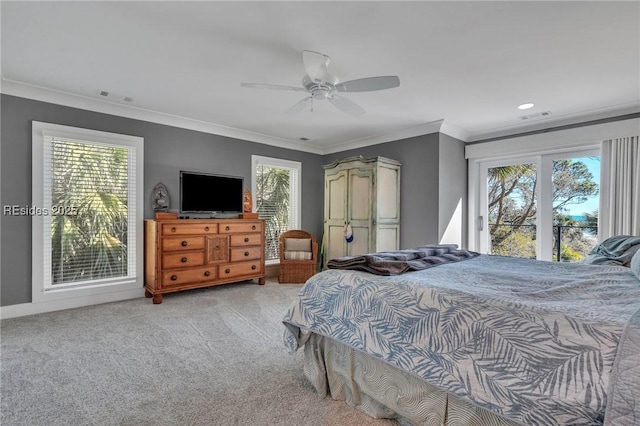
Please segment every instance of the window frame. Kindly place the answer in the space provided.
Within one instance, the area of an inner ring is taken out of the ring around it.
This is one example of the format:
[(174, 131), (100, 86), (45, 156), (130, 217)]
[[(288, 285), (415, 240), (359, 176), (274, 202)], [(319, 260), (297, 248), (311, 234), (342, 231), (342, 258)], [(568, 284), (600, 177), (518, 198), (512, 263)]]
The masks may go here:
[[(300, 229), (301, 225), (301, 210), (302, 201), (301, 197), (302, 175), (302, 164), (301, 162), (257, 155), (251, 155), (251, 179), (252, 207), (253, 211), (257, 211), (257, 202), (256, 171), (257, 166), (261, 164), (270, 167), (291, 169), (297, 171), (297, 180), (295, 194), (289, 194), (296, 197), (296, 203), (291, 202), (290, 218), (291, 217), (290, 229)], [(279, 259), (272, 259), (264, 261), (268, 265), (279, 264)]]
[[(495, 140), (470, 143), (465, 147), (465, 157), (468, 161), (468, 222), (467, 247), (476, 251), (479, 243), (479, 237), (477, 229), (479, 221), (479, 187), (481, 183), (480, 174), (480, 163), (488, 160), (551, 154), (560, 154), (564, 152), (594, 149), (600, 149), (602, 141), (618, 137), (632, 136), (636, 135), (640, 126), (640, 118), (630, 118), (619, 120), (587, 125), (510, 137), (499, 138)], [(606, 173), (601, 173), (600, 190), (600, 198), (608, 196), (606, 189), (608, 185)]]
[[(552, 173), (553, 169), (553, 162), (558, 160), (579, 158), (593, 156), (601, 156), (600, 148), (596, 146), (591, 146), (580, 149), (564, 150), (541, 153), (534, 155), (498, 157), (476, 161), (477, 173), (476, 191), (478, 195), (474, 211), (478, 216), (482, 216), (483, 229), (481, 230), (476, 226), (470, 235), (474, 235), (475, 245), (471, 248), (482, 253), (488, 253), (489, 247), (487, 196), (487, 187), (488, 169), (496, 167), (518, 164), (536, 164), (536, 171), (538, 184), (536, 189), (537, 209), (539, 213), (536, 217), (536, 256), (538, 260), (553, 261), (553, 240), (552, 235), (549, 231), (553, 229), (553, 203), (552, 199), (553, 187)], [(599, 188), (602, 182), (598, 182)]]
[[(129, 205), (135, 205), (135, 211), (129, 221), (135, 228), (128, 231), (131, 240), (136, 246), (128, 253), (129, 263), (135, 266), (134, 274), (129, 273), (127, 277), (95, 280), (76, 284), (46, 287), (45, 275), (51, 273), (50, 256), (45, 255), (45, 250), (50, 248), (51, 233), (45, 234), (46, 219), (43, 215), (32, 215), (32, 303), (43, 303), (47, 302), (60, 303), (70, 299), (81, 301), (80, 305), (86, 305), (141, 296), (143, 291), (144, 274), (144, 181), (144, 157), (143, 153), (144, 139), (140, 137), (106, 132), (42, 122), (32, 121), (32, 207), (46, 207), (45, 196), (52, 195), (46, 193), (44, 182), (44, 155), (45, 137), (49, 136), (84, 141), (97, 145), (113, 145), (131, 147), (135, 153), (135, 164), (129, 164), (129, 171), (134, 167), (135, 181), (135, 197), (129, 197)], [(109, 294), (106, 300), (104, 294)]]

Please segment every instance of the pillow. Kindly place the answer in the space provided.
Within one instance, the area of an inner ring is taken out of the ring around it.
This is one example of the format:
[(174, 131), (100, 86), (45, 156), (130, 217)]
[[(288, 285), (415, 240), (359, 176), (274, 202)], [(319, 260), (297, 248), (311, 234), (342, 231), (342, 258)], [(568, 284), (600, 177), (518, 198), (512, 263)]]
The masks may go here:
[(311, 260), (312, 258), (312, 253), (309, 251), (285, 251), (285, 260)]
[(311, 252), (311, 239), (307, 238), (285, 238), (285, 251), (294, 251)]
[(622, 235), (608, 238), (593, 248), (581, 263), (590, 264), (615, 265), (629, 267), (632, 258), (640, 248), (640, 236), (632, 236)]
[(632, 271), (640, 281), (640, 251), (637, 251), (633, 257), (630, 263), (630, 267)]

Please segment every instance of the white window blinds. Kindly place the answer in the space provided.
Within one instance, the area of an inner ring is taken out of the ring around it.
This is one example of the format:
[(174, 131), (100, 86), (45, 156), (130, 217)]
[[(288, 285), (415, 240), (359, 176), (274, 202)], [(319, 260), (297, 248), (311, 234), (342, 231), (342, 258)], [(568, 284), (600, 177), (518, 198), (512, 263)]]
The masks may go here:
[(45, 264), (44, 289), (70, 286), (99, 284), (110, 280), (136, 276), (136, 270), (136, 151), (134, 147), (60, 137), (52, 134), (44, 134), (43, 157), (43, 259)]
[(265, 219), (265, 257), (266, 261), (279, 259), (278, 243), (280, 234), (291, 229), (300, 229), (300, 195), (301, 163), (273, 158), (252, 156), (252, 189), (255, 209), (261, 219)]

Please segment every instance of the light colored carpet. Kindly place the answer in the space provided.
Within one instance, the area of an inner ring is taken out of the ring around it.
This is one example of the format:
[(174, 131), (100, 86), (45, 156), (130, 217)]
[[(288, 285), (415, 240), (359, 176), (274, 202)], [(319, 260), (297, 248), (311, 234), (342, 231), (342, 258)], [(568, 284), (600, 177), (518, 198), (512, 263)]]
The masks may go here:
[(264, 287), (249, 283), (233, 284), (166, 295), (160, 306), (144, 298), (26, 317), (3, 320), (1, 331), (1, 424), (9, 426), (104, 425), (396, 425), (394, 421), (372, 419), (341, 402), (319, 398), (302, 373), (302, 351), (292, 355), (287, 353), (282, 342), (283, 327), (281, 320), (301, 285), (281, 284), (271, 278)]

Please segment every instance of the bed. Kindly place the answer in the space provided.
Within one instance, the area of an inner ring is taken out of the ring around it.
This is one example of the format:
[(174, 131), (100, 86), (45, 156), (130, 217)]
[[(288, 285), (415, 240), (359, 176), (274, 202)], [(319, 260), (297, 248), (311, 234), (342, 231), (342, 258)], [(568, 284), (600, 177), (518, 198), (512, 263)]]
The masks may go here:
[(304, 373), (320, 394), (343, 400), (374, 418), (399, 418), (413, 424), (440, 425), (640, 425), (640, 255), (639, 251), (630, 267), (557, 263), (483, 255), (458, 258), (450, 262), (436, 262), (387, 275), (348, 269), (330, 269), (315, 275), (302, 288), (284, 318), (286, 347), (292, 352), (304, 347), (305, 358)]

